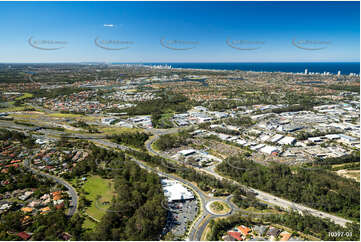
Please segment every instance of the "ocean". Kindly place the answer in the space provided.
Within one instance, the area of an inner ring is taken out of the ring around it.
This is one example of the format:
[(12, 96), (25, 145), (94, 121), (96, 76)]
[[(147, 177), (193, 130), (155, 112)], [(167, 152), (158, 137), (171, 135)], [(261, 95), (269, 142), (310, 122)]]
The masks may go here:
[(136, 64), (153, 65), (169, 65), (175, 68), (184, 68), (201, 69), (224, 70), (234, 70), (251, 71), (255, 71), (262, 72), (260, 71), (271, 72), (283, 72), (300, 73), (304, 73), (306, 68), (310, 72), (319, 72), (317, 73), (329, 72), (333, 74), (337, 74), (341, 70), (341, 74), (360, 73), (360, 62), (307, 62), (270, 63), (263, 63), (257, 62), (259, 63), (138, 63)]

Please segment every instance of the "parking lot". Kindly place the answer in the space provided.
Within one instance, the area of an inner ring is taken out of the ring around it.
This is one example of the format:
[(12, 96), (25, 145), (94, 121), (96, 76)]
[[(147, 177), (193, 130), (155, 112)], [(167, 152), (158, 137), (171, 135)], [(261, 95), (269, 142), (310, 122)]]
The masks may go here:
[(187, 228), (187, 225), (191, 223), (196, 217), (198, 212), (198, 204), (196, 199), (191, 199), (193, 200), (187, 200), (179, 202), (174, 202), (168, 203), (169, 210), (168, 211), (167, 223), (165, 229), (164, 234), (170, 231), (172, 232), (172, 234), (178, 237), (182, 237), (185, 233)]

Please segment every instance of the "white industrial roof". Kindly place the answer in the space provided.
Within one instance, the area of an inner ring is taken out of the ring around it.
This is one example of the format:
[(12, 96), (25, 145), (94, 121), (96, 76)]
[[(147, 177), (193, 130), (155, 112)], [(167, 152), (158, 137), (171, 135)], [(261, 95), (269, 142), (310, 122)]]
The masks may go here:
[(285, 137), (278, 142), (279, 144), (283, 144), (288, 145), (294, 143), (296, 139), (293, 137), (287, 136)]
[(250, 148), (252, 150), (257, 150), (262, 148), (266, 145), (264, 144), (259, 144), (255, 146)]
[(194, 197), (193, 193), (181, 184), (180, 183), (173, 180), (167, 179), (162, 179), (162, 183), (164, 194), (167, 198), (169, 202), (183, 200), (193, 199)]
[(331, 139), (337, 139), (341, 137), (337, 134), (328, 134), (330, 135), (325, 135), (326, 138)]
[(260, 137), (260, 140), (264, 142), (265, 141), (269, 139), (271, 137), (268, 135), (264, 135)]
[(245, 140), (239, 139), (235, 141), (237, 142), (237, 143), (241, 145), (243, 145), (247, 143)]
[(277, 134), (275, 135), (271, 138), (271, 142), (278, 142), (282, 137), (283, 139), (283, 135)]
[(193, 149), (190, 149), (186, 150), (182, 150), (177, 153), (179, 153), (184, 156), (186, 156), (192, 154), (196, 152), (197, 151)]
[(266, 146), (264, 147), (260, 150), (260, 151), (264, 153), (271, 154), (273, 152), (279, 152), (278, 148), (273, 146)]

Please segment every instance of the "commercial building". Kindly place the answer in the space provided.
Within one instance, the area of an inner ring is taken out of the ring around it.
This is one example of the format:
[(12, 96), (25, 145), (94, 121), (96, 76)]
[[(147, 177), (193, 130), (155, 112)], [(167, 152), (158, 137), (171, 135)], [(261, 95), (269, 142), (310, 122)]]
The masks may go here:
[(284, 145), (292, 145), (296, 143), (296, 139), (293, 137), (287, 136), (283, 138), (277, 143)]
[(271, 139), (270, 142), (275, 143), (282, 139), (284, 136), (279, 134), (274, 135)]
[(187, 200), (194, 199), (194, 196), (192, 192), (181, 184), (180, 183), (173, 180), (167, 179), (162, 179), (161, 183), (163, 188), (164, 194), (167, 198), (169, 202), (173, 202)]
[(180, 154), (186, 157), (187, 156), (191, 155), (196, 153), (196, 150), (192, 149), (187, 149), (189, 150), (182, 150), (178, 152)]
[(280, 152), (278, 148), (273, 146), (268, 146), (268, 145), (259, 150), (262, 152), (267, 154), (278, 153)]

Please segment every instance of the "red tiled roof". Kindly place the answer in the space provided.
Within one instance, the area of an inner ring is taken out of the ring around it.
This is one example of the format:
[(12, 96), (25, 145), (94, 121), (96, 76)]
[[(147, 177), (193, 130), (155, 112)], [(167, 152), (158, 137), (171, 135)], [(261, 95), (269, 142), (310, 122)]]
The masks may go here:
[(241, 233), (240, 232), (230, 231), (229, 230), (228, 235), (229, 235), (239, 241), (242, 241), (243, 240), (241, 236)]
[(32, 236), (30, 235), (25, 232), (20, 232), (16, 235), (18, 236), (24, 240), (27, 240)]
[(237, 227), (240, 232), (245, 236), (251, 231), (251, 229), (247, 227), (241, 226), (239, 226)]
[(62, 195), (61, 194), (57, 194), (53, 196), (53, 200), (56, 201), (61, 199), (62, 197)]
[(64, 203), (61, 203), (55, 206), (56, 209), (60, 209), (64, 208)]
[(291, 236), (291, 234), (287, 233), (283, 233), (282, 236), (283, 237), (279, 240), (282, 241), (288, 241)]
[(23, 213), (32, 212), (33, 210), (33, 208), (28, 207), (24, 207), (20, 209), (22, 210), (21, 211), (25, 212)]
[(61, 195), (62, 191), (56, 191), (54, 192), (50, 193), (54, 196)]

